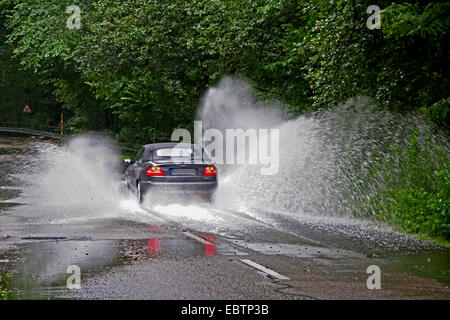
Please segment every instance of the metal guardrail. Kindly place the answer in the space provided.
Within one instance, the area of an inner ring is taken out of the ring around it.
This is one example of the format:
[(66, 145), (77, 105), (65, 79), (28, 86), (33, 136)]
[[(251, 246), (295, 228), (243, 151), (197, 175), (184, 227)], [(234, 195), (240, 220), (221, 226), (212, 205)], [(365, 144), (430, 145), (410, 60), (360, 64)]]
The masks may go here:
[[(61, 126), (59, 125), (55, 126), (45, 125), (36, 124), (32, 124), (21, 122), (10, 122), (0, 121), (0, 127), (5, 128), (25, 129), (30, 130), (38, 131), (46, 133), (50, 132), (51, 133), (58, 134), (60, 135), (61, 130)], [(71, 132), (74, 131), (69, 128), (64, 127), (64, 134), (69, 133), (73, 133)]]
[(0, 127), (0, 132), (4, 132), (15, 133), (31, 135), (47, 137), (48, 138), (56, 139), (60, 140), (65, 138), (66, 136), (59, 134), (51, 132), (35, 130), (31, 129), (24, 128), (4, 127)]
[[(53, 139), (62, 140), (73, 136), (73, 132), (71, 129), (69, 134), (66, 134), (66, 129), (64, 129), (64, 135), (61, 135), (59, 126), (32, 126), (35, 127), (40, 127), (44, 129), (54, 129), (51, 131), (44, 131), (28, 128), (9, 126), (4, 126), (9, 124), (18, 125), (15, 123), (0, 122), (0, 132), (14, 133), (30, 135), (35, 136), (40, 136)], [(130, 151), (134, 151), (136, 149), (123, 144), (116, 144), (121, 150)]]

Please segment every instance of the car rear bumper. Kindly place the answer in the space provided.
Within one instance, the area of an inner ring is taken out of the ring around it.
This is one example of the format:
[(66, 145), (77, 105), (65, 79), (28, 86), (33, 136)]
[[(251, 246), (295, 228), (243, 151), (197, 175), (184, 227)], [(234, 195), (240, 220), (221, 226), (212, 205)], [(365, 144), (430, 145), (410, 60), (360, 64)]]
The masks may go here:
[(217, 181), (188, 182), (165, 182), (145, 181), (141, 181), (141, 189), (143, 193), (154, 192), (182, 193), (187, 194), (212, 194), (216, 190), (217, 186)]

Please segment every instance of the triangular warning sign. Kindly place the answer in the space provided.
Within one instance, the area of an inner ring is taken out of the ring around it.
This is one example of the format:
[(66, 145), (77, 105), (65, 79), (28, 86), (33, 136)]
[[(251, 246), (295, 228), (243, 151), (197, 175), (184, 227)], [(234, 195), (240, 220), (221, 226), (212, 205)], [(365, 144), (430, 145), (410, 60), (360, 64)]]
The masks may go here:
[(32, 112), (31, 108), (29, 104), (26, 104), (22, 111), (22, 113), (26, 113), (31, 114)]

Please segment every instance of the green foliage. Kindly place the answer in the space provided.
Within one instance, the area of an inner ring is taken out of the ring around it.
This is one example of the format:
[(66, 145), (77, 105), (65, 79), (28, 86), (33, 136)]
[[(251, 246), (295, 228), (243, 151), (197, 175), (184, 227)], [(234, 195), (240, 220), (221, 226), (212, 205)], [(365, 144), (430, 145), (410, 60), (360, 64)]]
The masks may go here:
[(450, 129), (450, 96), (439, 101), (428, 107), (422, 107), (421, 109), (427, 118), (433, 122), (443, 127)]
[(389, 38), (394, 38), (398, 39), (409, 36), (418, 36), (422, 38), (439, 38), (445, 35), (450, 28), (450, 3), (446, 2), (430, 2), (421, 10), (422, 6), (417, 3), (411, 3), (393, 4), (385, 9), (383, 12), (383, 25), (385, 35)]
[(412, 134), (409, 144), (406, 148), (397, 147), (391, 150), (391, 156), (379, 158), (377, 163), (385, 183), (372, 197), (367, 205), (370, 211), (375, 213), (375, 217), (398, 226), (406, 232), (431, 236), (440, 237), (446, 240), (450, 240), (450, 163), (447, 151), (443, 147), (435, 146), (426, 135), (423, 142), (419, 142), (419, 131), (417, 130)]
[[(292, 48), (289, 59), (303, 61), (304, 77), (309, 81), (312, 92), (311, 99), (316, 108), (327, 107), (357, 95), (365, 95), (375, 98), (382, 106), (406, 110), (435, 104), (442, 99), (448, 97), (449, 77), (449, 19), (450, 3), (418, 1), (420, 2), (396, 4), (389, 1), (380, 1), (376, 4), (382, 9), (380, 30), (367, 28), (366, 21), (370, 15), (365, 12), (371, 1), (310, 1), (303, 11), (308, 23), (305, 29), (292, 30)], [(437, 123), (443, 123), (446, 119), (439, 118)]]
[(419, 234), (421, 233), (441, 237), (449, 241), (450, 237), (450, 203), (449, 199), (450, 193), (450, 175), (449, 171), (440, 171), (436, 177), (436, 181), (432, 188), (431, 193), (422, 188), (407, 188), (394, 190), (389, 188), (385, 194), (388, 203), (386, 204), (392, 211), (396, 212), (393, 222), (399, 225), (407, 231), (412, 233)]
[[(23, 118), (16, 106), (24, 104), (24, 90), (28, 90), (34, 105), (38, 105), (38, 111), (48, 115), (47, 119), (39, 118), (34, 121), (56, 124), (59, 112), (64, 111), (68, 125), (79, 130), (106, 130), (114, 132), (120, 140), (133, 144), (167, 140), (172, 130), (178, 127), (191, 128), (202, 93), (225, 76), (232, 75), (248, 78), (264, 98), (282, 100), (291, 115), (328, 107), (354, 96), (363, 95), (373, 97), (384, 107), (402, 109), (422, 108), (429, 118), (440, 125), (448, 124), (449, 54), (449, 3), (433, 1), (398, 2), (384, 0), (376, 3), (382, 9), (381, 30), (369, 30), (365, 24), (369, 16), (366, 10), (372, 1), (228, 0), (157, 1), (137, 0), (132, 1), (4, 0), (0, 2), (0, 23), (2, 27), (0, 33), (0, 92), (5, 101), (0, 105), (2, 117), (16, 120)], [(77, 30), (66, 29), (66, 5), (80, 5), (82, 29)]]
[[(48, 129), (48, 125), (55, 126), (59, 123), (60, 105), (53, 95), (53, 89), (51, 86), (39, 83), (39, 77), (31, 72), (22, 69), (20, 59), (16, 58), (13, 53), (15, 48), (14, 44), (7, 41), (9, 35), (5, 25), (10, 11), (13, 7), (12, 1), (8, 0), (4, 0), (0, 2), (0, 97), (2, 98), (0, 102), (0, 125), (11, 126), (25, 126), (37, 129)], [(23, 114), (21, 112), (26, 103), (30, 103), (33, 111), (33, 115)]]
[(43, 80), (55, 87), (55, 96), (64, 103), (63, 107), (74, 112), (70, 124), (76, 127), (88, 129), (112, 128), (120, 139), (137, 144), (154, 140), (158, 141), (167, 140), (172, 130), (177, 127), (190, 128), (201, 96), (208, 86), (213, 85), (226, 75), (233, 74), (243, 75), (253, 81), (258, 88), (270, 98), (277, 97), (288, 101), (295, 112), (301, 110), (300, 102), (305, 103), (307, 83), (301, 79), (300, 71), (296, 71), (295, 79), (291, 79), (291, 70), (300, 70), (295, 66), (286, 71), (285, 64), (276, 64), (284, 60), (285, 52), (290, 48), (283, 46), (286, 28), (282, 25), (300, 26), (301, 4), (294, 0), (274, 1), (199, 1), (166, 1), (150, 2), (143, 0), (120, 2), (109, 0), (98, 2), (78, 1), (82, 14), (82, 29), (69, 31), (65, 27), (65, 6), (69, 2), (54, 0), (33, 0), (26, 3), (16, 1), (8, 22), (11, 32), (8, 38), (11, 44), (15, 46), (14, 54), (24, 68), (42, 76)]
[(6, 300), (10, 298), (12, 294), (12, 292), (8, 289), (9, 281), (9, 277), (6, 273), (6, 275), (1, 275), (0, 273), (0, 300)]

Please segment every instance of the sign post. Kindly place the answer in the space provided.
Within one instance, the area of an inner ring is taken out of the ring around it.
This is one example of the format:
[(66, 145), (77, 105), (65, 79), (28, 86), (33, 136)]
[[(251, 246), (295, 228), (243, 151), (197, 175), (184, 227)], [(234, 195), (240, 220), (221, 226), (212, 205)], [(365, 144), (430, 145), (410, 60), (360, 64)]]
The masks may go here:
[(61, 135), (63, 135), (63, 113), (61, 113)]

